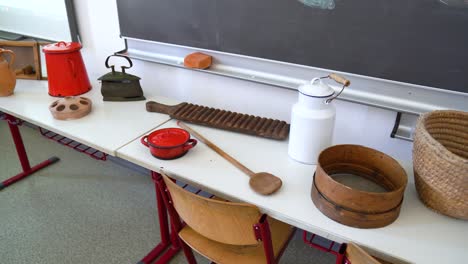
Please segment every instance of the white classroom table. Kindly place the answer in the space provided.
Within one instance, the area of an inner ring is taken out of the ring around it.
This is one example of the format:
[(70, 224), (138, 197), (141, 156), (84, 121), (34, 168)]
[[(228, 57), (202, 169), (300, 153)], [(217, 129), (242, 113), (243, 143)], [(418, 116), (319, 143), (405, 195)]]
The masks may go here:
[[(115, 156), (116, 150), (148, 131), (169, 120), (169, 116), (164, 114), (150, 113), (146, 111), (145, 105), (145, 101), (123, 102), (103, 102), (100, 90), (100, 85), (97, 81), (92, 83), (93, 88), (82, 96), (92, 99), (92, 110), (90, 114), (80, 119), (63, 121), (54, 119), (48, 108), (51, 103), (59, 98), (53, 97), (48, 95), (48, 85), (47, 81), (26, 80), (17, 80), (16, 88), (12, 96), (4, 97), (0, 97), (0, 110), (28, 122), (54, 132), (108, 154)], [(147, 99), (169, 104), (177, 103), (176, 101), (166, 98), (156, 96), (150, 93), (155, 89), (150, 89), (144, 90)]]
[[(361, 229), (349, 227), (335, 222), (324, 215), (315, 207), (310, 197), (311, 186), (315, 166), (301, 164), (290, 159), (287, 154), (287, 141), (278, 141), (189, 124), (193, 128), (255, 172), (266, 171), (278, 176), (283, 180), (283, 187), (276, 193), (269, 196), (258, 195), (249, 188), (248, 177), (204, 144), (200, 142), (184, 156), (175, 160), (159, 160), (150, 155), (149, 149), (142, 145), (139, 139), (117, 150), (117, 156), (156, 172), (164, 171), (171, 176), (223, 197), (255, 204), (264, 212), (275, 218), (300, 228), (341, 243), (353, 241), (377, 256), (396, 263), (402, 262), (419, 263), (465, 263), (468, 252), (468, 222), (440, 215), (426, 208), (418, 199), (413, 180), (412, 169), (407, 170), (409, 180), (399, 218), (389, 226), (373, 229)], [(159, 127), (178, 127), (174, 119)]]
[[(267, 171), (282, 178), (283, 186), (276, 194), (267, 197), (258, 195), (249, 189), (247, 176), (245, 175), (204, 145), (200, 143), (182, 158), (170, 161), (159, 160), (150, 155), (149, 150), (140, 143), (140, 138), (168, 120), (168, 115), (145, 112), (145, 101), (129, 102), (103, 102), (100, 92), (100, 83), (94, 82), (92, 91), (82, 95), (93, 100), (93, 110), (88, 116), (72, 121), (54, 120), (48, 109), (49, 104), (58, 99), (47, 95), (47, 81), (18, 80), (14, 95), (7, 97), (0, 97), (0, 110), (9, 114), (87, 145), (111, 155), (117, 156), (152, 170), (159, 172), (163, 168), (168, 174), (196, 185), (221, 196), (254, 204), (266, 213), (285, 222), (327, 238), (340, 242), (354, 241), (369, 250), (374, 254), (388, 260), (398, 260), (415, 263), (463, 263), (468, 247), (468, 223), (437, 214), (424, 207), (417, 197), (410, 168), (408, 171), (410, 181), (406, 193), (400, 216), (394, 223), (386, 227), (377, 229), (360, 229), (348, 227), (337, 223), (327, 218), (316, 209), (310, 198), (310, 188), (315, 167), (298, 163), (289, 159), (287, 155), (287, 141), (278, 141), (192, 125), (197, 130), (254, 171)], [(155, 96), (150, 89), (143, 88), (147, 99), (167, 104), (177, 104), (177, 101)], [(177, 127), (175, 121), (170, 121), (162, 127)]]

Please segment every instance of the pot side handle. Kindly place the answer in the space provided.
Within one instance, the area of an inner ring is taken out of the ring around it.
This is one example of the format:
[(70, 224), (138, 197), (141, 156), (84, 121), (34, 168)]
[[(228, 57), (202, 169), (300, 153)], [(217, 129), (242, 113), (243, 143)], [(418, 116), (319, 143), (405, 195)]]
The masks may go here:
[(140, 139), (140, 140), (143, 145), (147, 147), (149, 147), (148, 143), (147, 142), (147, 137), (149, 136), (146, 135), (144, 136)]
[(197, 140), (192, 138), (193, 139), (189, 139), (189, 140), (184, 146), (184, 151), (187, 151), (192, 148), (196, 146), (198, 141)]

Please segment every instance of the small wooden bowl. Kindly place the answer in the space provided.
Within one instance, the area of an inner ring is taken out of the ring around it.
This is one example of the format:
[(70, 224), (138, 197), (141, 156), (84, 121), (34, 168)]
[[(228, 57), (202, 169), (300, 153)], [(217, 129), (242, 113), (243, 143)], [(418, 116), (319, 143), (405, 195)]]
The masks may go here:
[[(357, 145), (337, 145), (326, 149), (320, 154), (312, 188), (312, 200), (319, 210), (332, 219), (343, 224), (361, 228), (370, 228), (381, 227), (390, 224), (398, 217), (407, 183), (407, 176), (405, 171), (396, 160), (385, 154), (373, 149)], [(340, 173), (353, 174), (367, 179), (385, 188), (386, 192), (369, 192), (355, 189), (334, 180), (331, 175)]]
[(49, 107), (49, 109), (54, 118), (60, 120), (68, 120), (77, 119), (85, 116), (89, 114), (92, 108), (92, 101), (85, 97), (65, 97), (60, 99), (53, 102)]

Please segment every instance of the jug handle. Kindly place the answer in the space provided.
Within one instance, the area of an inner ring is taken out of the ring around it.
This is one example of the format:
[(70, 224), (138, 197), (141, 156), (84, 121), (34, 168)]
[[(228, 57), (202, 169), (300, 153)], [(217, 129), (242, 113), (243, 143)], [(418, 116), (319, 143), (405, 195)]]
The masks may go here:
[(76, 71), (76, 68), (74, 63), (72, 59), (68, 59), (68, 62), (70, 67), (73, 74), (73, 76), (75, 79), (77, 75)]
[(8, 65), (10, 69), (11, 69), (15, 60), (15, 56), (16, 57), (14, 52), (10, 50), (2, 49), (0, 47), (0, 54), (1, 56), (4, 52), (5, 53), (10, 55), (10, 60)]

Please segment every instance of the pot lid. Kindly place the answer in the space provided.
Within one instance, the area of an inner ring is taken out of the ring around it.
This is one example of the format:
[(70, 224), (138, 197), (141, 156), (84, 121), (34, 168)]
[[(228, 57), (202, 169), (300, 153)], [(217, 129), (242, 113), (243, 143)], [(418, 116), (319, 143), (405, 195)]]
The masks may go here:
[(128, 81), (137, 81), (141, 79), (140, 77), (126, 73), (115, 71), (117, 72), (110, 72), (98, 78), (98, 80), (105, 81), (121, 82)]
[(308, 82), (299, 86), (299, 92), (305, 95), (313, 97), (318, 97), (323, 98), (332, 96), (334, 94), (334, 90), (328, 85), (324, 83), (319, 79), (321, 78), (315, 78)]
[(160, 129), (153, 132), (148, 136), (148, 142), (152, 145), (158, 147), (173, 147), (181, 145), (187, 142), (190, 138), (190, 134), (185, 130), (178, 128), (167, 128), (163, 129)]
[(76, 51), (81, 49), (82, 47), (82, 45), (80, 43), (76, 42), (67, 42), (61, 41), (61, 42), (50, 44), (43, 47), (43, 51), (46, 53), (67, 53)]

